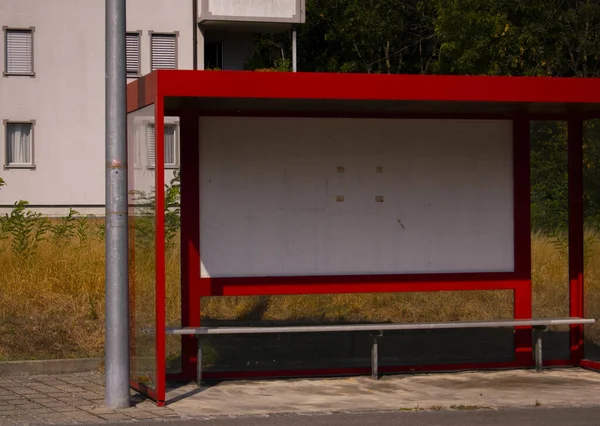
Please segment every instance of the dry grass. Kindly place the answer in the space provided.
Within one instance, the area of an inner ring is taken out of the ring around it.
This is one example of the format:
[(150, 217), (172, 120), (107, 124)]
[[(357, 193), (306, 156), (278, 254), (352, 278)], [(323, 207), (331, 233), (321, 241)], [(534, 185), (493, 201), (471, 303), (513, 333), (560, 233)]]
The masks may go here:
[[(6, 239), (0, 243), (0, 360), (19, 359), (40, 359), (101, 356), (103, 348), (104, 310), (104, 245), (100, 237), (81, 243), (77, 241), (61, 245), (44, 241), (35, 256), (27, 261), (18, 261), (8, 248)], [(458, 292), (407, 294), (381, 294), (227, 298), (207, 298), (203, 300), (202, 313), (209, 318), (239, 320), (281, 320), (327, 322), (340, 321), (418, 321), (510, 318), (512, 314), (512, 294), (507, 291), (492, 292)], [(568, 274), (565, 245), (537, 233), (533, 238), (533, 264), (534, 316), (559, 316), (568, 314)], [(153, 309), (152, 253), (137, 252), (135, 268), (136, 284), (136, 328), (152, 327)], [(600, 258), (592, 255), (600, 248), (600, 235), (588, 232), (586, 236), (586, 273), (588, 314), (597, 317), (600, 312)], [(177, 325), (179, 313), (179, 253), (173, 249), (167, 259), (167, 321)], [(600, 334), (594, 327), (594, 338)]]

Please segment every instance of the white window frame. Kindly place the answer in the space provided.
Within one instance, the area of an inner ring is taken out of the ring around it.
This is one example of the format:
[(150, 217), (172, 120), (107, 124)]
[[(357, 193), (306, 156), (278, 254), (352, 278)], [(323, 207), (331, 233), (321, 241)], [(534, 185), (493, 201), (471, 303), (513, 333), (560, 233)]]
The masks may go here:
[[(4, 134), (4, 169), (36, 169), (35, 160), (35, 130), (36, 120), (3, 120)], [(31, 138), (30, 145), (31, 159), (30, 163), (9, 163), (8, 131), (8, 127), (12, 124), (27, 124), (31, 125)]]
[[(145, 128), (146, 154), (146, 158), (148, 162), (148, 169), (155, 169), (156, 151), (156, 127), (154, 122), (148, 122)], [(180, 124), (177, 122), (164, 122), (164, 128), (171, 127), (175, 128), (174, 153), (174, 163), (164, 163), (164, 169), (178, 169), (180, 166)], [(154, 128), (154, 139), (155, 143), (154, 150), (154, 162), (151, 162), (149, 153), (150, 153), (148, 140), (147, 136), (149, 128)]]
[[(35, 55), (35, 39), (34, 35), (35, 31), (35, 27), (16, 27), (2, 26), (4, 42), (3, 45), (4, 62), (3, 77), (16, 77), (20, 76), (35, 77), (35, 63), (34, 59)], [(8, 33), (12, 31), (15, 32), (29, 32), (31, 35), (31, 72), (27, 73), (20, 73), (8, 72)]]
[(179, 31), (167, 32), (161, 32), (149, 30), (148, 32), (149, 36), (150, 52), (150, 72), (155, 71), (153, 63), (153, 36), (172, 36), (175, 41), (175, 46), (174, 59), (175, 63), (174, 65), (174, 69), (178, 69), (179, 58), (178, 57), (178, 47)]
[[(138, 30), (139, 31), (128, 31), (126, 34), (126, 38), (134, 36), (137, 38), (138, 50), (138, 54), (136, 59), (137, 63), (137, 69), (135, 74), (131, 73), (131, 75), (127, 69), (127, 78), (139, 78), (141, 75), (141, 61), (142, 31)], [(130, 58), (126, 58), (126, 66), (127, 68), (128, 59)]]

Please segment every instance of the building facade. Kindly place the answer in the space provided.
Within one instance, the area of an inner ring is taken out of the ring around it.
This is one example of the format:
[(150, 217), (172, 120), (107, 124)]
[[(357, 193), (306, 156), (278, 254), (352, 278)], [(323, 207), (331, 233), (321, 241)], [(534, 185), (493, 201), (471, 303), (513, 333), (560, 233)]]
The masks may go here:
[[(105, 196), (105, 13), (103, 0), (3, 0), (0, 4), (0, 21), (3, 53), (0, 57), (0, 117), (2, 128), (0, 135), (0, 157), (3, 167), (0, 176), (8, 183), (0, 192), (0, 209), (7, 211), (16, 201), (25, 200), (35, 209), (50, 215), (61, 215), (73, 208), (83, 214), (103, 214)], [(127, 0), (127, 76), (130, 81), (155, 69), (196, 69), (215, 68), (227, 70), (242, 70), (253, 52), (253, 35), (257, 32), (290, 31), (294, 25), (304, 22), (304, 0)], [(179, 160), (179, 134), (177, 120), (172, 120), (166, 131), (165, 161), (172, 168), (177, 168)], [(145, 155), (152, 156), (152, 147), (146, 147)]]

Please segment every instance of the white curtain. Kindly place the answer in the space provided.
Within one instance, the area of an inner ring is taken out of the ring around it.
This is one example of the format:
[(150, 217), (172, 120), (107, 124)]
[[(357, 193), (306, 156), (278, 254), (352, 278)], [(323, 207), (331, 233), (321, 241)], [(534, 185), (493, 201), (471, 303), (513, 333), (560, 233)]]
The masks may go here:
[(164, 146), (165, 150), (164, 157), (165, 165), (169, 165), (173, 166), (176, 165), (176, 125), (165, 125), (164, 130)]
[(32, 165), (32, 125), (29, 123), (7, 123), (7, 147), (8, 165)]

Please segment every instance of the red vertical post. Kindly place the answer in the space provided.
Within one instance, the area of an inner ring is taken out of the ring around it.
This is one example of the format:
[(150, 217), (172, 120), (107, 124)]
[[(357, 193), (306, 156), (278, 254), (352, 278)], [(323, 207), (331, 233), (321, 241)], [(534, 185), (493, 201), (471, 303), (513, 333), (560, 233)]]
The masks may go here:
[[(200, 154), (199, 141), (199, 118), (198, 113), (193, 111), (184, 111), (181, 116), (181, 195), (181, 294), (181, 326), (186, 327), (200, 327), (200, 294), (199, 290), (200, 264), (200, 215), (199, 158)], [(189, 380), (193, 380), (196, 375), (197, 354), (195, 336), (182, 336), (182, 375)]]
[(166, 391), (166, 318), (165, 313), (166, 305), (165, 274), (165, 226), (164, 171), (164, 98), (159, 93), (155, 105), (155, 224), (156, 228), (155, 237), (155, 303), (156, 337), (156, 378), (155, 383), (156, 401), (159, 406), (164, 406)]
[[(514, 202), (514, 266), (518, 281), (514, 291), (514, 319), (530, 319), (532, 315), (531, 257), (530, 180), (530, 122), (528, 118), (519, 117), (513, 121), (513, 180)], [(515, 332), (515, 361), (527, 366), (532, 363), (532, 336), (530, 327), (516, 327)]]
[[(583, 121), (579, 118), (571, 118), (568, 122), (568, 169), (569, 201), (569, 281), (570, 317), (584, 317), (584, 286), (583, 281), (584, 259), (584, 240), (583, 183)], [(573, 325), (570, 329), (570, 343), (571, 361), (577, 366), (583, 357), (583, 325)]]

